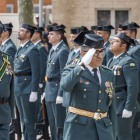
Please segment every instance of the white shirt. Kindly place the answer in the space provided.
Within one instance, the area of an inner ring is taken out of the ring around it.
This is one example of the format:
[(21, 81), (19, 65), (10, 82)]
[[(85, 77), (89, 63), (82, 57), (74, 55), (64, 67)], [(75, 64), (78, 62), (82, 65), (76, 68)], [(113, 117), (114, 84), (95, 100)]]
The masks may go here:
[(25, 45), (25, 44), (30, 40), (27, 41), (23, 44), (19, 45), (23, 48)]
[(104, 44), (104, 47), (106, 45), (108, 41), (107, 40)]
[(37, 45), (41, 40), (40, 40), (35, 43), (33, 44)]
[(76, 49), (74, 49), (74, 52), (77, 53), (80, 51), (80, 48)]
[(3, 42), (2, 43), (3, 47), (5, 44), (5, 43), (11, 38), (9, 38)]
[(53, 46), (52, 47), (54, 51), (56, 50), (59, 45), (63, 40), (61, 40), (57, 45)]
[(113, 60), (116, 59), (124, 53), (125, 52), (122, 53), (115, 57), (114, 55)]
[[(101, 76), (100, 71), (98, 66), (97, 68), (97, 77), (98, 75), (100, 86), (101, 84)], [(88, 65), (87, 67), (93, 76), (94, 76), (94, 73), (93, 68)]]

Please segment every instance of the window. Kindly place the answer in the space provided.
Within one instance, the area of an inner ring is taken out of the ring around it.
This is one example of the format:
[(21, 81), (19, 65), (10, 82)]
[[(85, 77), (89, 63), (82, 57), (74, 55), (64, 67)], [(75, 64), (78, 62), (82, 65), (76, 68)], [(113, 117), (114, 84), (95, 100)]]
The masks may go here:
[(130, 19), (130, 11), (129, 9), (123, 10), (125, 9), (121, 10), (119, 9), (120, 10), (115, 9), (117, 10), (99, 10), (101, 9), (97, 10), (97, 19), (96, 17), (97, 21), (97, 25), (108, 25), (110, 24), (115, 27), (115, 30), (112, 30), (111, 35), (115, 35), (116, 34), (116, 30), (118, 29), (119, 24), (123, 24), (131, 22)]
[(13, 13), (14, 9), (14, 5), (12, 4), (7, 4), (7, 13)]
[(39, 11), (39, 4), (35, 4), (34, 3), (33, 8), (34, 13), (37, 13), (38, 15)]

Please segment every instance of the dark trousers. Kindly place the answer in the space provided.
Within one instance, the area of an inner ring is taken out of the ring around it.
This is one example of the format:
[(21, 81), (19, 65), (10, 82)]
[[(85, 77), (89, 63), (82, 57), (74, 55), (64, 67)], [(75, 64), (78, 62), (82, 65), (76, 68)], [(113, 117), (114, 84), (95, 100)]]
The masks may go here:
[(9, 140), (9, 124), (0, 124), (0, 140)]

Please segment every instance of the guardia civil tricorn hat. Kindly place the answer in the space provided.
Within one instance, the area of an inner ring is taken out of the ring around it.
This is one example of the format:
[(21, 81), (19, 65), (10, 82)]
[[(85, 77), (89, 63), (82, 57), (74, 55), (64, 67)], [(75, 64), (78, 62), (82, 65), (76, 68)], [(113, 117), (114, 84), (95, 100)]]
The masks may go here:
[(131, 30), (135, 29), (140, 28), (140, 26), (134, 22), (129, 23), (124, 25), (122, 25), (122, 30)]
[(101, 25), (97, 27), (97, 30), (110, 31), (108, 30), (116, 29), (111, 25)]
[(98, 26), (91, 26), (91, 29), (94, 30), (98, 30)]
[(9, 23), (3, 24), (4, 28), (3, 27), (3, 32), (7, 31), (8, 29), (12, 29), (13, 27), (12, 23), (11, 22)]
[(62, 23), (61, 25), (55, 26), (53, 26), (49, 27), (48, 31), (50, 32), (51, 31), (56, 31), (63, 30), (65, 32), (66, 25), (65, 27)]
[(88, 30), (89, 31), (84, 31), (79, 34), (74, 40), (73, 42), (77, 45), (80, 46), (94, 48), (103, 48), (104, 40), (103, 38), (97, 35), (92, 33), (92, 32)]
[(117, 37), (121, 39), (130, 44), (134, 44), (132, 45), (136, 46), (134, 39), (131, 38), (123, 33), (119, 32), (118, 32), (116, 36)]
[(33, 32), (36, 28), (34, 26), (27, 24), (23, 23), (21, 26), (21, 28), (25, 28), (31, 30), (33, 30)]
[(39, 27), (35, 26), (35, 31), (37, 32), (41, 32), (45, 31), (43, 27)]
[(86, 26), (82, 26), (80, 27), (72, 27), (71, 30), (71, 34), (78, 34), (82, 31), (84, 31), (88, 30)]

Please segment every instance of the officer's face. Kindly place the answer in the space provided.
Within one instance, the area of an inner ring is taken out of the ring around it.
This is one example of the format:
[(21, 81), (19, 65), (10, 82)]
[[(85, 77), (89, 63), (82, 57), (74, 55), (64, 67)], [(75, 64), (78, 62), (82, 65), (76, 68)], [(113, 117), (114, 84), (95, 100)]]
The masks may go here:
[(56, 33), (55, 31), (51, 31), (50, 33), (49, 31), (48, 40), (49, 38), (49, 43), (53, 44), (52, 45), (59, 41), (60, 41), (61, 35)]
[(130, 30), (124, 30), (121, 32), (127, 35), (127, 36), (131, 37), (131, 35)]
[(111, 41), (110, 50), (113, 54), (119, 54), (120, 53), (122, 49), (121, 46), (121, 42), (120, 38), (116, 37)]
[(36, 42), (37, 39), (38, 41), (38, 33), (36, 32), (35, 31), (31, 39), (32, 42)]
[(98, 29), (97, 34), (98, 35), (102, 37), (105, 38), (105, 32), (103, 31), (99, 31)]
[(18, 32), (18, 38), (19, 40), (23, 40), (26, 39), (28, 31), (28, 30), (24, 28), (20, 28)]
[[(92, 58), (91, 63), (89, 65), (95, 68), (101, 65), (102, 65), (103, 58), (103, 54), (102, 51), (103, 53), (103, 48), (99, 48), (101, 49), (96, 49), (96, 51)], [(99, 53), (100, 52), (102, 53)]]
[(93, 30), (95, 34), (97, 34), (97, 30)]
[(3, 41), (8, 34), (8, 31), (6, 31), (2, 33), (1, 36), (1, 37)]
[(73, 42), (73, 41), (77, 36), (79, 34), (70, 34), (70, 41), (72, 46), (76, 46), (75, 45)]
[(120, 32), (122, 32), (122, 28), (118, 28), (117, 33)]

